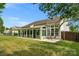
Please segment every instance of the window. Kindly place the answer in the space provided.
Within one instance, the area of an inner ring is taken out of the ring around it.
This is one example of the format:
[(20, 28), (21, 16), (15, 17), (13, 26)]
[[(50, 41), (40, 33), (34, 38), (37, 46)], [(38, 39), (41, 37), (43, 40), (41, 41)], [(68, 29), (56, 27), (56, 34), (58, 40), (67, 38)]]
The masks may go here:
[(50, 28), (48, 28), (47, 31), (47, 36), (50, 36)]
[(55, 26), (51, 25), (51, 29), (52, 28)]
[(55, 35), (58, 36), (58, 33), (59, 31), (57, 27), (55, 30)]
[(40, 30), (37, 30), (37, 35), (40, 35)]
[(44, 28), (42, 31), (42, 36), (46, 36), (46, 30)]
[(46, 27), (43, 27), (42, 30), (42, 36), (46, 36)]
[[(59, 30), (58, 28), (55, 28), (55, 35), (58, 36)], [(54, 36), (54, 28), (52, 28), (51, 31), (51, 36)]]
[(43, 29), (46, 29), (46, 27), (43, 27)]
[(30, 30), (30, 35), (32, 35), (32, 30)]
[(54, 29), (51, 29), (51, 36), (54, 36)]
[(55, 25), (55, 27), (58, 27), (60, 25)]

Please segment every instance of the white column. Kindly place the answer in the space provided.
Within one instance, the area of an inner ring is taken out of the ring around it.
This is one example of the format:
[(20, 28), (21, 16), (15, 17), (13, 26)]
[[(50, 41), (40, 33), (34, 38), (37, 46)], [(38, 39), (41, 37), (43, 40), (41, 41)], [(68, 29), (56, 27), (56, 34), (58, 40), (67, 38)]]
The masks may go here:
[(61, 38), (61, 32), (59, 28), (58, 36), (59, 34), (59, 38)]
[(26, 30), (26, 38), (27, 36), (27, 28)]
[(22, 33), (22, 37), (24, 36), (24, 32), (23, 34), (24, 30), (23, 28)]
[(35, 29), (35, 39), (37, 37), (36, 33), (37, 29)]
[(54, 38), (55, 36), (55, 24), (54, 26)]
[(36, 38), (38, 38), (38, 37), (37, 33), (38, 29), (36, 29)]
[(12, 36), (14, 36), (14, 31), (12, 31)]
[(48, 28), (46, 25), (46, 38), (48, 35), (47, 36), (48, 30), (47, 32)]
[(20, 35), (20, 29), (19, 31), (19, 37)]
[(50, 26), (50, 37), (51, 35), (51, 24)]
[(30, 28), (29, 30), (29, 39), (30, 37)]
[(23, 32), (24, 38), (26, 36), (25, 32), (25, 28)]
[(21, 30), (21, 38), (23, 35), (23, 30)]
[(33, 37), (33, 28), (32, 30), (32, 39)]
[(20, 36), (20, 31), (18, 29), (18, 36)]
[(23, 30), (21, 30), (21, 35), (23, 38)]
[(22, 30), (20, 30), (20, 35), (22, 38)]
[(40, 39), (42, 39), (42, 27), (40, 27)]
[(28, 36), (28, 28), (27, 30), (27, 38)]

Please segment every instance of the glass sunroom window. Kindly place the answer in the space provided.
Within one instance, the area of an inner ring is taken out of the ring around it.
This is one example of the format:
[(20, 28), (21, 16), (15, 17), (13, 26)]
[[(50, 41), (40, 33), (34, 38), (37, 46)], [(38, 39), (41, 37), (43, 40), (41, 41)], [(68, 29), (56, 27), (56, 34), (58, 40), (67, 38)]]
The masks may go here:
[(46, 36), (46, 27), (43, 27), (42, 30), (42, 36)]
[(42, 36), (46, 36), (46, 30), (42, 30)]
[(51, 36), (54, 36), (54, 29), (51, 29)]
[(50, 36), (50, 29), (47, 29), (47, 36)]
[(59, 29), (57, 27), (55, 30), (55, 35), (58, 36)]

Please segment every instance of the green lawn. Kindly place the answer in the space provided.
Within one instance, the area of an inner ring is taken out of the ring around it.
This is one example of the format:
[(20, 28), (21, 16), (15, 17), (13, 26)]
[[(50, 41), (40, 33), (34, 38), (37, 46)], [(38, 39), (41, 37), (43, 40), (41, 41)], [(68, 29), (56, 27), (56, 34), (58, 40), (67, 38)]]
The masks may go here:
[(63, 40), (56, 43), (45, 42), (39, 41), (28, 39), (20, 39), (16, 37), (6, 36), (0, 36), (0, 55), (7, 55), (18, 56), (16, 55), (21, 56), (54, 56), (58, 55), (56, 56), (64, 55), (62, 56), (69, 55), (67, 56), (74, 55), (79, 55), (79, 42), (65, 41), (63, 41)]

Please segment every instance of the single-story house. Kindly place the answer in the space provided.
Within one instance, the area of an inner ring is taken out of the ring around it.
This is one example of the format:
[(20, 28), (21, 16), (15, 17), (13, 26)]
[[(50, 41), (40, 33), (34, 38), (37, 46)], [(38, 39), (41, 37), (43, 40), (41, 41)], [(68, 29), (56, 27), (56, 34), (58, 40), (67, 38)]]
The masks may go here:
[(61, 31), (69, 31), (69, 27), (68, 24), (67, 26), (68, 22), (63, 23), (61, 27), (59, 29), (59, 27), (63, 21), (64, 20), (60, 20), (60, 18), (55, 18), (51, 19), (46, 19), (33, 22), (27, 25), (20, 27), (15, 28), (18, 30), (18, 36), (22, 37), (35, 38), (43, 39), (47, 39), (60, 38), (61, 36)]
[(5, 29), (3, 33), (5, 35), (11, 35), (11, 30), (8, 29), (8, 30)]
[(19, 32), (18, 31), (16, 26), (15, 26), (13, 27), (12, 27), (8, 29), (5, 28), (4, 32), (2, 33), (5, 35), (14, 35), (12, 36), (18, 35)]

